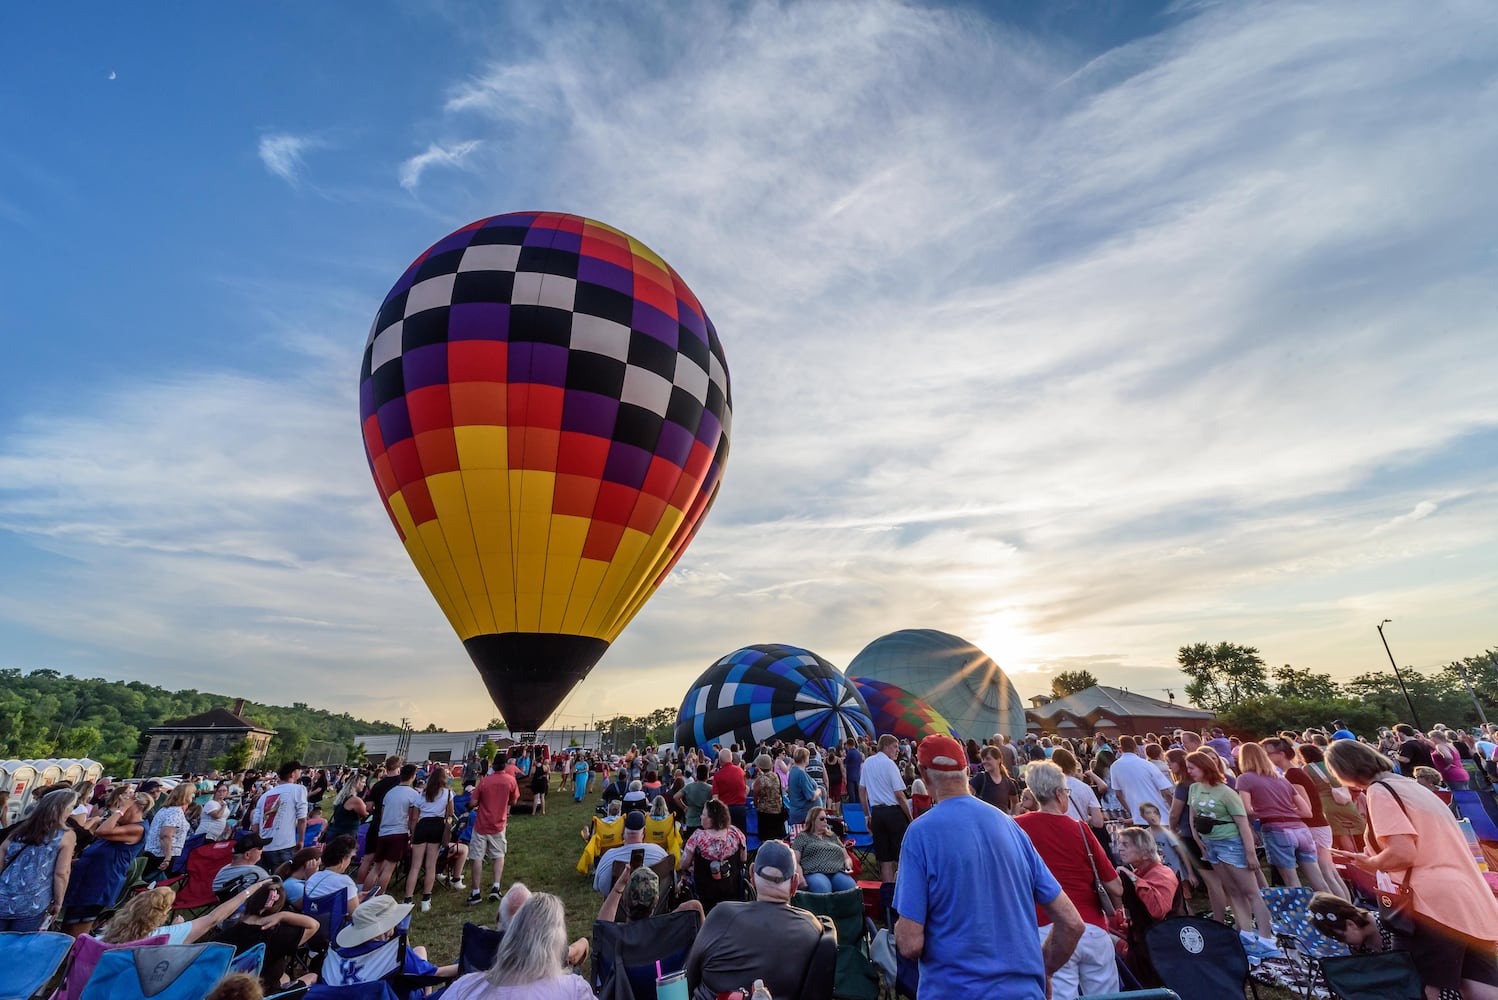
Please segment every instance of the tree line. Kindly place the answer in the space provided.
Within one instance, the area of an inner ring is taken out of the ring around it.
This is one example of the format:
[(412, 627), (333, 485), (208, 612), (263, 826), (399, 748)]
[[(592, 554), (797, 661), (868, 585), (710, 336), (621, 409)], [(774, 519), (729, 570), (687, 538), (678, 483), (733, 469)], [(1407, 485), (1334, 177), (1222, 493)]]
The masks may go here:
[[(1228, 642), (1188, 644), (1179, 648), (1176, 662), (1189, 680), (1185, 689), (1188, 701), (1217, 713), (1221, 725), (1249, 734), (1267, 734), (1283, 729), (1299, 730), (1309, 727), (1327, 727), (1339, 719), (1360, 736), (1374, 734), (1378, 727), (1400, 722), (1414, 723), (1394, 671), (1371, 671), (1339, 683), (1327, 674), (1286, 664), (1270, 671), (1257, 648)], [(1479, 708), (1498, 707), (1498, 649), (1490, 649), (1428, 673), (1406, 666), (1400, 669), (1411, 703), (1422, 727), (1428, 730), (1437, 722), (1456, 727), (1472, 726), (1481, 721)]]
[[(77, 678), (45, 668), (26, 672), (0, 668), (0, 759), (90, 758), (100, 761), (106, 774), (130, 774), (132, 756), (140, 753), (146, 730), (165, 721), (191, 716), (217, 708), (233, 709), (235, 697), (193, 690), (170, 691), (146, 683)], [(297, 701), (290, 706), (273, 706), (246, 700), (242, 716), (276, 733), (266, 758), (274, 762), (304, 755), (310, 738), (353, 746), (358, 734), (399, 732), (401, 727), (387, 722), (358, 720), (347, 713), (332, 713)]]

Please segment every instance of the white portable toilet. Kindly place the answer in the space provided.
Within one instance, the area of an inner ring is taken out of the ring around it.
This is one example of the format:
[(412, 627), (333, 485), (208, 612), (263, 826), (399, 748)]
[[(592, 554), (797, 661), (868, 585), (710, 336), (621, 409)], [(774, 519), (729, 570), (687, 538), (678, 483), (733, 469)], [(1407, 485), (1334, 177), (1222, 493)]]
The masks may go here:
[(84, 767), (84, 772), (83, 776), (84, 780), (97, 781), (103, 776), (103, 771), (102, 764), (89, 758), (82, 758), (79, 763)]
[(57, 763), (62, 768), (62, 780), (71, 785), (75, 785), (84, 779), (84, 766), (78, 761), (74, 759), (59, 759)]
[(11, 794), (5, 817), (6, 826), (16, 821), (29, 801), (30, 790), (37, 784), (38, 771), (29, 763), (18, 760), (9, 760), (0, 765), (0, 769), (6, 773), (7, 788)]
[(57, 760), (52, 759), (32, 761), (38, 773), (38, 784), (43, 786), (55, 784), (63, 780), (63, 769)]

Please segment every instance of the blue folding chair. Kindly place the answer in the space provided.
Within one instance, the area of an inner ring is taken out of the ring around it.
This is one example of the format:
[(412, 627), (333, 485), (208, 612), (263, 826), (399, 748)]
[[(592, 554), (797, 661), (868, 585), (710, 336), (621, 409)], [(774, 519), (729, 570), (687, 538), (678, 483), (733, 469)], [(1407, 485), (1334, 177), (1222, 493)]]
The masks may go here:
[(265, 943), (261, 942), (234, 957), (229, 966), (229, 971), (233, 973), (244, 973), (259, 978), (262, 970), (266, 951)]
[(323, 984), (314, 985), (305, 994), (305, 1000), (404, 1000), (388, 981), (380, 980), (379, 981), (342, 986), (331, 986)]
[(346, 889), (341, 888), (315, 897), (305, 896), (303, 902), (303, 911), (305, 915), (311, 916), (318, 920), (321, 927), (320, 936), (325, 936), (328, 942), (332, 942), (348, 921), (348, 901)]
[(1247, 984), (1257, 1000), (1257, 986), (1250, 977), (1250, 968), (1246, 952), (1236, 930), (1207, 919), (1192, 917), (1175, 917), (1161, 921), (1149, 929), (1145, 938), (1148, 954), (1158, 976), (1165, 986), (1176, 991), (1183, 1000), (1221, 1000), (1225, 997), (1241, 997)]
[(865, 871), (873, 873), (873, 877), (877, 877), (878, 867), (873, 852), (874, 843), (868, 821), (861, 804), (856, 802), (844, 802), (842, 809), (842, 819), (847, 829), (848, 837), (853, 843), (853, 849), (857, 854)]
[(122, 948), (103, 953), (79, 1000), (201, 1000), (225, 974), (234, 955), (234, 949), (228, 944), (209, 943), (185, 945), (163, 945)]
[(27, 1000), (43, 991), (58, 975), (74, 941), (69, 935), (53, 932), (0, 932), (0, 1000)]
[(462, 929), (459, 963), (461, 975), (488, 970), (493, 967), (503, 936), (503, 931), (465, 922)]

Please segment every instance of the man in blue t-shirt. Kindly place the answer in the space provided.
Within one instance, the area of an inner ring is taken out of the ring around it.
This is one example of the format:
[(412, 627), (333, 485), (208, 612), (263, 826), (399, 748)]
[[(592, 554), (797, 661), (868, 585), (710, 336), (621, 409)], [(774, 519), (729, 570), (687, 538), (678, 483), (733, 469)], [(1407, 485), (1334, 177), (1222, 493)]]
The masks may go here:
[(864, 755), (859, 749), (856, 740), (850, 738), (847, 742), (847, 748), (844, 758), (845, 781), (846, 785), (844, 796), (846, 801), (857, 803), (859, 799), (858, 788), (861, 778), (861, 771), (864, 760)]
[[(917, 756), (920, 775), (935, 801), (933, 808), (913, 822), (905, 834), (893, 903), (900, 917), (894, 929), (897, 948), (904, 957), (919, 960), (921, 1000), (965, 1000), (979, 995), (1040, 1000), (1046, 997), (1049, 977), (1066, 963), (1084, 930), (1083, 921), (1022, 830), (1010, 817), (969, 795), (966, 754), (961, 744), (948, 736), (931, 736), (921, 742)], [(1038, 904), (1055, 925), (1043, 944), (1033, 935)]]

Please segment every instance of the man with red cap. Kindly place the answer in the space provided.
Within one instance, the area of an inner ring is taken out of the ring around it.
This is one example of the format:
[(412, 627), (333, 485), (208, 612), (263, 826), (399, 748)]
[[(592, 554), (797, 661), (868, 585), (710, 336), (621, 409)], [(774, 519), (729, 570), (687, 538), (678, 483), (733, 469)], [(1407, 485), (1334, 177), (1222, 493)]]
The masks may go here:
[[(911, 824), (904, 838), (894, 898), (896, 946), (904, 957), (919, 960), (921, 1000), (967, 1000), (974, 995), (1040, 999), (1048, 996), (1048, 979), (1067, 962), (1083, 931), (1083, 921), (1014, 819), (970, 795), (964, 746), (949, 736), (930, 736), (921, 741), (917, 754), (918, 770), (935, 805)], [(1042, 945), (1035, 933), (1037, 905), (1048, 915), (1055, 927)]]

